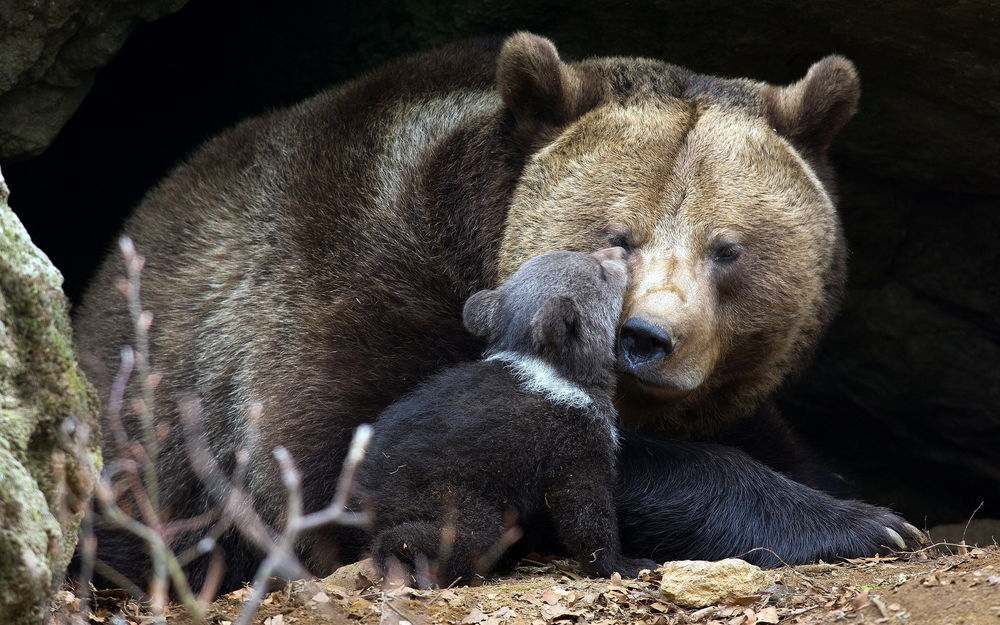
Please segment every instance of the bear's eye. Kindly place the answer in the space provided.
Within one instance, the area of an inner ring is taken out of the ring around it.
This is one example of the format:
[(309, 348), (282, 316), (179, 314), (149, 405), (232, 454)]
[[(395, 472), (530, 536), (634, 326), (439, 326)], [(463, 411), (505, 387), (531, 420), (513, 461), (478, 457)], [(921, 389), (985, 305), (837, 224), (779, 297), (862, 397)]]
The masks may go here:
[(741, 255), (744, 249), (739, 244), (733, 243), (727, 243), (719, 246), (715, 251), (712, 258), (717, 262), (726, 263), (730, 263), (736, 261)]
[(631, 253), (634, 248), (634, 243), (630, 232), (613, 231), (607, 234), (607, 240), (612, 247), (620, 247), (624, 249), (626, 253)]

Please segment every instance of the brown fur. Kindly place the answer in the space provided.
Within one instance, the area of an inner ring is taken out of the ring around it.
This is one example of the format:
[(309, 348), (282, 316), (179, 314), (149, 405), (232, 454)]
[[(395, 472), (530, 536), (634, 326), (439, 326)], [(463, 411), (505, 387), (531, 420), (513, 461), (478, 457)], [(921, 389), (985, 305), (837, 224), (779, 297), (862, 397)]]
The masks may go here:
[[(827, 189), (810, 163), (792, 141), (804, 147), (811, 158), (821, 159), (834, 130), (844, 123), (857, 102), (857, 83), (849, 62), (834, 56), (816, 65), (804, 81), (785, 89), (742, 81), (709, 85), (700, 77), (691, 88), (683, 84), (684, 73), (666, 82), (669, 66), (638, 61), (623, 70), (619, 62), (605, 60), (581, 63), (581, 69), (630, 88), (582, 116), (530, 160), (511, 204), (500, 257), (501, 276), (507, 275), (526, 258), (559, 247), (583, 250), (627, 237), (633, 281), (623, 318), (637, 315), (665, 319), (682, 338), (673, 354), (644, 377), (624, 375), (619, 406), (626, 424), (664, 429), (674, 435), (702, 436), (754, 411), (807, 358), (838, 304), (844, 277), (843, 242), (839, 220)], [(739, 242), (744, 252), (738, 264), (722, 276), (710, 257), (719, 240)]]
[[(475, 357), (483, 345), (461, 329), (462, 301), (474, 291), (494, 286), (531, 256), (557, 249), (595, 250), (628, 235), (634, 275), (626, 313), (668, 315), (685, 331), (684, 342), (658, 375), (702, 381), (688, 393), (664, 392), (626, 379), (618, 406), (627, 422), (660, 425), (677, 434), (706, 433), (755, 409), (808, 354), (837, 305), (843, 274), (841, 228), (827, 191), (815, 173), (830, 137), (852, 111), (858, 88), (848, 61), (834, 58), (817, 65), (804, 81), (783, 90), (753, 81), (709, 78), (655, 60), (615, 58), (565, 64), (548, 41), (524, 33), (507, 40), (476, 40), (405, 59), (283, 111), (245, 122), (209, 142), (150, 193), (124, 228), (146, 257), (144, 305), (153, 312), (153, 366), (163, 374), (156, 418), (172, 428), (161, 457), (162, 497), (174, 518), (198, 513), (213, 500), (187, 469), (177, 421), (177, 398), (193, 391), (201, 401), (211, 449), (226, 464), (241, 447), (252, 454), (249, 488), (267, 521), (277, 522), (285, 500), (269, 452), (284, 444), (302, 467), (309, 510), (328, 503), (351, 432), (441, 366)], [(121, 264), (112, 256), (96, 277), (78, 313), (76, 327), (86, 370), (106, 398), (121, 346), (132, 341), (123, 301), (112, 285)], [(748, 254), (738, 276), (723, 284), (705, 265), (709, 244), (716, 235), (739, 236)], [(319, 532), (300, 546), (310, 567), (321, 574), (343, 557), (329, 533)], [(141, 577), (144, 566), (131, 553), (101, 553), (130, 576)], [(230, 558), (230, 587), (245, 579), (253, 556), (241, 563)], [(249, 423), (246, 416), (253, 401), (264, 407), (259, 423)]]

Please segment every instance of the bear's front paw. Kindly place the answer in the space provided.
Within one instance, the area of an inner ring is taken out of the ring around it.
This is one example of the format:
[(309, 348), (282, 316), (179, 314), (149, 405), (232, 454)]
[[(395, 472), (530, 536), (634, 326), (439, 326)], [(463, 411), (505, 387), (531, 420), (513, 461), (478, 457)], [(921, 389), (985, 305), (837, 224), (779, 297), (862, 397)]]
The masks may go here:
[(633, 578), (638, 576), (639, 572), (645, 569), (652, 571), (656, 569), (661, 565), (652, 560), (641, 558), (621, 558), (616, 566), (613, 566), (614, 571), (620, 573), (622, 577)]
[(584, 562), (583, 565), (585, 570), (592, 575), (600, 577), (610, 577), (612, 574), (617, 573), (626, 578), (633, 578), (638, 576), (639, 571), (645, 569), (654, 570), (660, 565), (652, 560), (640, 558), (634, 558), (618, 557), (590, 563)]
[(913, 551), (930, 544), (926, 534), (894, 513), (887, 509), (856, 501), (849, 501), (847, 505), (845, 526), (851, 534), (839, 555), (847, 558), (880, 555), (887, 555), (898, 552)]

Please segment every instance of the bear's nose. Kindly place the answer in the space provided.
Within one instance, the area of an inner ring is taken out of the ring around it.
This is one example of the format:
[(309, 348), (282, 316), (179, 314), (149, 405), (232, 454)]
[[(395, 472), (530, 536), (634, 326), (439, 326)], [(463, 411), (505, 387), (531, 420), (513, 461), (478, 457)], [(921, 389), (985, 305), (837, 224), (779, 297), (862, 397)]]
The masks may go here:
[(627, 365), (632, 369), (637, 369), (647, 364), (667, 358), (672, 353), (677, 339), (672, 334), (669, 324), (665, 322), (659, 322), (655, 325), (639, 317), (632, 317), (623, 324), (620, 333), (620, 348)]

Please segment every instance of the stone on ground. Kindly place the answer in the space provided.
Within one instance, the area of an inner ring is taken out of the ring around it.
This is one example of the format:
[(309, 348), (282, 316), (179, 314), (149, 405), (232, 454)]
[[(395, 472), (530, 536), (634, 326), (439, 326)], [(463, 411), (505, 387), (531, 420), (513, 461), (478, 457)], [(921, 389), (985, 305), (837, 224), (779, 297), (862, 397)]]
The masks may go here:
[(733, 602), (741, 598), (757, 595), (767, 588), (771, 582), (771, 576), (758, 567), (738, 559), (726, 559), (717, 562), (699, 561), (680, 561), (668, 562), (657, 570), (662, 576), (660, 587), (663, 598), (682, 607), (697, 608)]

